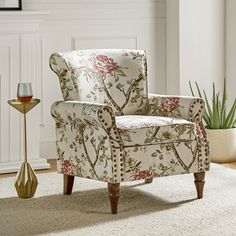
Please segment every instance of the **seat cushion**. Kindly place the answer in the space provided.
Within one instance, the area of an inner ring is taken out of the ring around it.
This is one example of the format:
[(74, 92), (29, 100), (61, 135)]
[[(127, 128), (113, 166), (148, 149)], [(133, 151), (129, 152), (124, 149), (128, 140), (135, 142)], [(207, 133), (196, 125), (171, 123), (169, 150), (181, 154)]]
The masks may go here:
[(125, 146), (146, 145), (178, 141), (191, 140), (195, 140), (195, 124), (189, 121), (182, 119), (173, 118), (167, 117), (154, 116), (138, 115), (128, 115), (124, 116), (116, 116), (116, 123), (117, 127)]

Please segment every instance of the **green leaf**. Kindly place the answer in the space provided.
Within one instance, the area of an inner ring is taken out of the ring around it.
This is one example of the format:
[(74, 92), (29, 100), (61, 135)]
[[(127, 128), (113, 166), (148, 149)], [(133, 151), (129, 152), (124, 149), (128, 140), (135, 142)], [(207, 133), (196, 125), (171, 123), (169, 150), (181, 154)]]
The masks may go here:
[(141, 161), (140, 161), (136, 163), (135, 166), (136, 167), (138, 167), (141, 163)]
[(128, 142), (132, 142), (132, 140), (130, 136), (127, 132), (123, 132), (122, 136), (123, 140)]
[(215, 89), (215, 85), (213, 82), (213, 94), (212, 103), (213, 117), (212, 128), (215, 129), (220, 128), (218, 127), (217, 126), (218, 122), (217, 117), (217, 110), (216, 99), (217, 101)]
[(159, 155), (155, 152), (150, 155), (153, 157), (157, 157)]
[(117, 69), (116, 72), (117, 72), (119, 76), (126, 77), (126, 75), (122, 69)]
[(190, 81), (189, 80), (189, 85), (191, 92), (192, 96), (195, 96), (194, 93), (192, 86)]
[(230, 118), (229, 123), (228, 121), (228, 126), (229, 128), (233, 128), (234, 126), (234, 122), (235, 116), (236, 106), (233, 112), (231, 117)]
[(114, 73), (115, 82), (118, 82), (119, 80), (119, 76), (118, 76), (115, 74)]
[(204, 113), (203, 118), (206, 124), (206, 127), (210, 129), (210, 128), (212, 125), (211, 126), (211, 121), (208, 115), (209, 114), (205, 114)]
[(202, 96), (198, 85), (196, 81), (195, 82), (199, 96), (201, 99), (202, 97)]
[(226, 128), (232, 128), (233, 126), (233, 121), (231, 121), (235, 119), (236, 102), (236, 100), (235, 100), (225, 120), (223, 124), (223, 127)]
[(236, 123), (236, 118), (233, 122), (233, 127), (235, 127)]
[(223, 121), (225, 119), (226, 107), (226, 102), (227, 98), (226, 91), (226, 80), (224, 77), (224, 82), (223, 95), (222, 99), (221, 114), (221, 120)]
[[(235, 119), (236, 109), (236, 98), (235, 100), (228, 113), (226, 107), (227, 98), (226, 83), (226, 79), (224, 79), (224, 83), (222, 99), (220, 96), (220, 92), (216, 92), (215, 85), (213, 82), (212, 99), (212, 103), (210, 104), (206, 94), (205, 90), (203, 90), (204, 98), (206, 106), (206, 108), (203, 114), (203, 119), (207, 128), (212, 129), (226, 129), (235, 127), (236, 123), (236, 117)], [(202, 94), (197, 82), (195, 80), (195, 83), (199, 97), (201, 97), (202, 99)], [(189, 80), (189, 84), (190, 90), (193, 96), (195, 96), (193, 88), (191, 83)]]
[(124, 84), (118, 83), (116, 86), (116, 88), (122, 92), (124, 91)]
[(220, 120), (221, 116), (220, 113), (220, 109), (219, 94), (220, 96), (219, 91), (216, 96), (216, 104), (215, 102), (216, 109), (215, 113), (216, 117), (215, 118), (216, 128), (219, 129), (221, 125), (221, 118)]
[(210, 106), (209, 102), (206, 95), (205, 90), (203, 90), (204, 95), (205, 99), (205, 101), (207, 108), (206, 106), (207, 110), (206, 112), (205, 110), (205, 115), (208, 116), (209, 119), (212, 120), (213, 114), (212, 115), (212, 110)]

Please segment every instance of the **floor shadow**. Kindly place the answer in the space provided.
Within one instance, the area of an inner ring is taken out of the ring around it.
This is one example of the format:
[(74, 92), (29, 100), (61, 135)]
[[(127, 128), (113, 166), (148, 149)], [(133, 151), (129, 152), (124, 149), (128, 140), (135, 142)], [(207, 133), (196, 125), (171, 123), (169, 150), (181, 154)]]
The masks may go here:
[(119, 220), (152, 212), (164, 211), (169, 209), (178, 207), (179, 205), (193, 201), (195, 199), (190, 199), (178, 202), (169, 202), (160, 198), (134, 188), (133, 186), (123, 186), (121, 189), (122, 193), (119, 204), (119, 211), (117, 215), (112, 215), (110, 212), (110, 206), (107, 194), (107, 189), (104, 188), (78, 192), (76, 192), (69, 196), (63, 195), (52, 195), (24, 200), (14, 197), (10, 198), (0, 199), (0, 212), (1, 210), (0, 224), (1, 228), (0, 235), (33, 235), (50, 233), (82, 228), (91, 226), (116, 220)]

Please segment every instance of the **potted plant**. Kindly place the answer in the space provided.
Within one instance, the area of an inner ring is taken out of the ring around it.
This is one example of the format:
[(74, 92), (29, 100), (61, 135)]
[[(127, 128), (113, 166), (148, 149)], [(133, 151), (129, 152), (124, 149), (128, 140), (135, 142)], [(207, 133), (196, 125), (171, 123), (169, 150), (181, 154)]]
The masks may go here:
[[(205, 90), (203, 90), (203, 97), (198, 85), (197, 82), (195, 82), (198, 94), (201, 98), (205, 101), (206, 107), (203, 117), (204, 123), (205, 121), (206, 130), (209, 142), (211, 155), (211, 161), (220, 163), (236, 161), (236, 127), (235, 129), (236, 121), (235, 117), (236, 107), (236, 98), (234, 101), (230, 109), (226, 108), (227, 95), (226, 90), (226, 79), (224, 79), (224, 85), (222, 98), (220, 95), (220, 91), (216, 93), (215, 89), (215, 85), (213, 82), (213, 89), (212, 102), (210, 103), (208, 98), (207, 98)], [(191, 83), (189, 82), (190, 89), (193, 96), (195, 96)]]

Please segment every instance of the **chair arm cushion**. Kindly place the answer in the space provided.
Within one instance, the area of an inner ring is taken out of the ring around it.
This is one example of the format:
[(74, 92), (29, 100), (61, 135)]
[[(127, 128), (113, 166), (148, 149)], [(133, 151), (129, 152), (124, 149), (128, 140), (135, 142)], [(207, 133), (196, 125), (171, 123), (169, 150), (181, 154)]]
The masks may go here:
[(56, 101), (51, 107), (51, 113), (57, 124), (57, 125), (64, 124), (74, 124), (78, 123), (78, 124), (91, 126), (91, 125), (100, 127), (110, 133), (111, 129), (116, 129), (115, 118), (113, 111), (111, 107), (105, 104), (95, 103), (90, 102), (72, 101)]
[(196, 97), (184, 96), (171, 96), (165, 95), (149, 94), (148, 99), (148, 115), (160, 116), (171, 117), (179, 118), (183, 118), (195, 123), (203, 121), (202, 120), (202, 118), (205, 107), (204, 102), (201, 98)]

